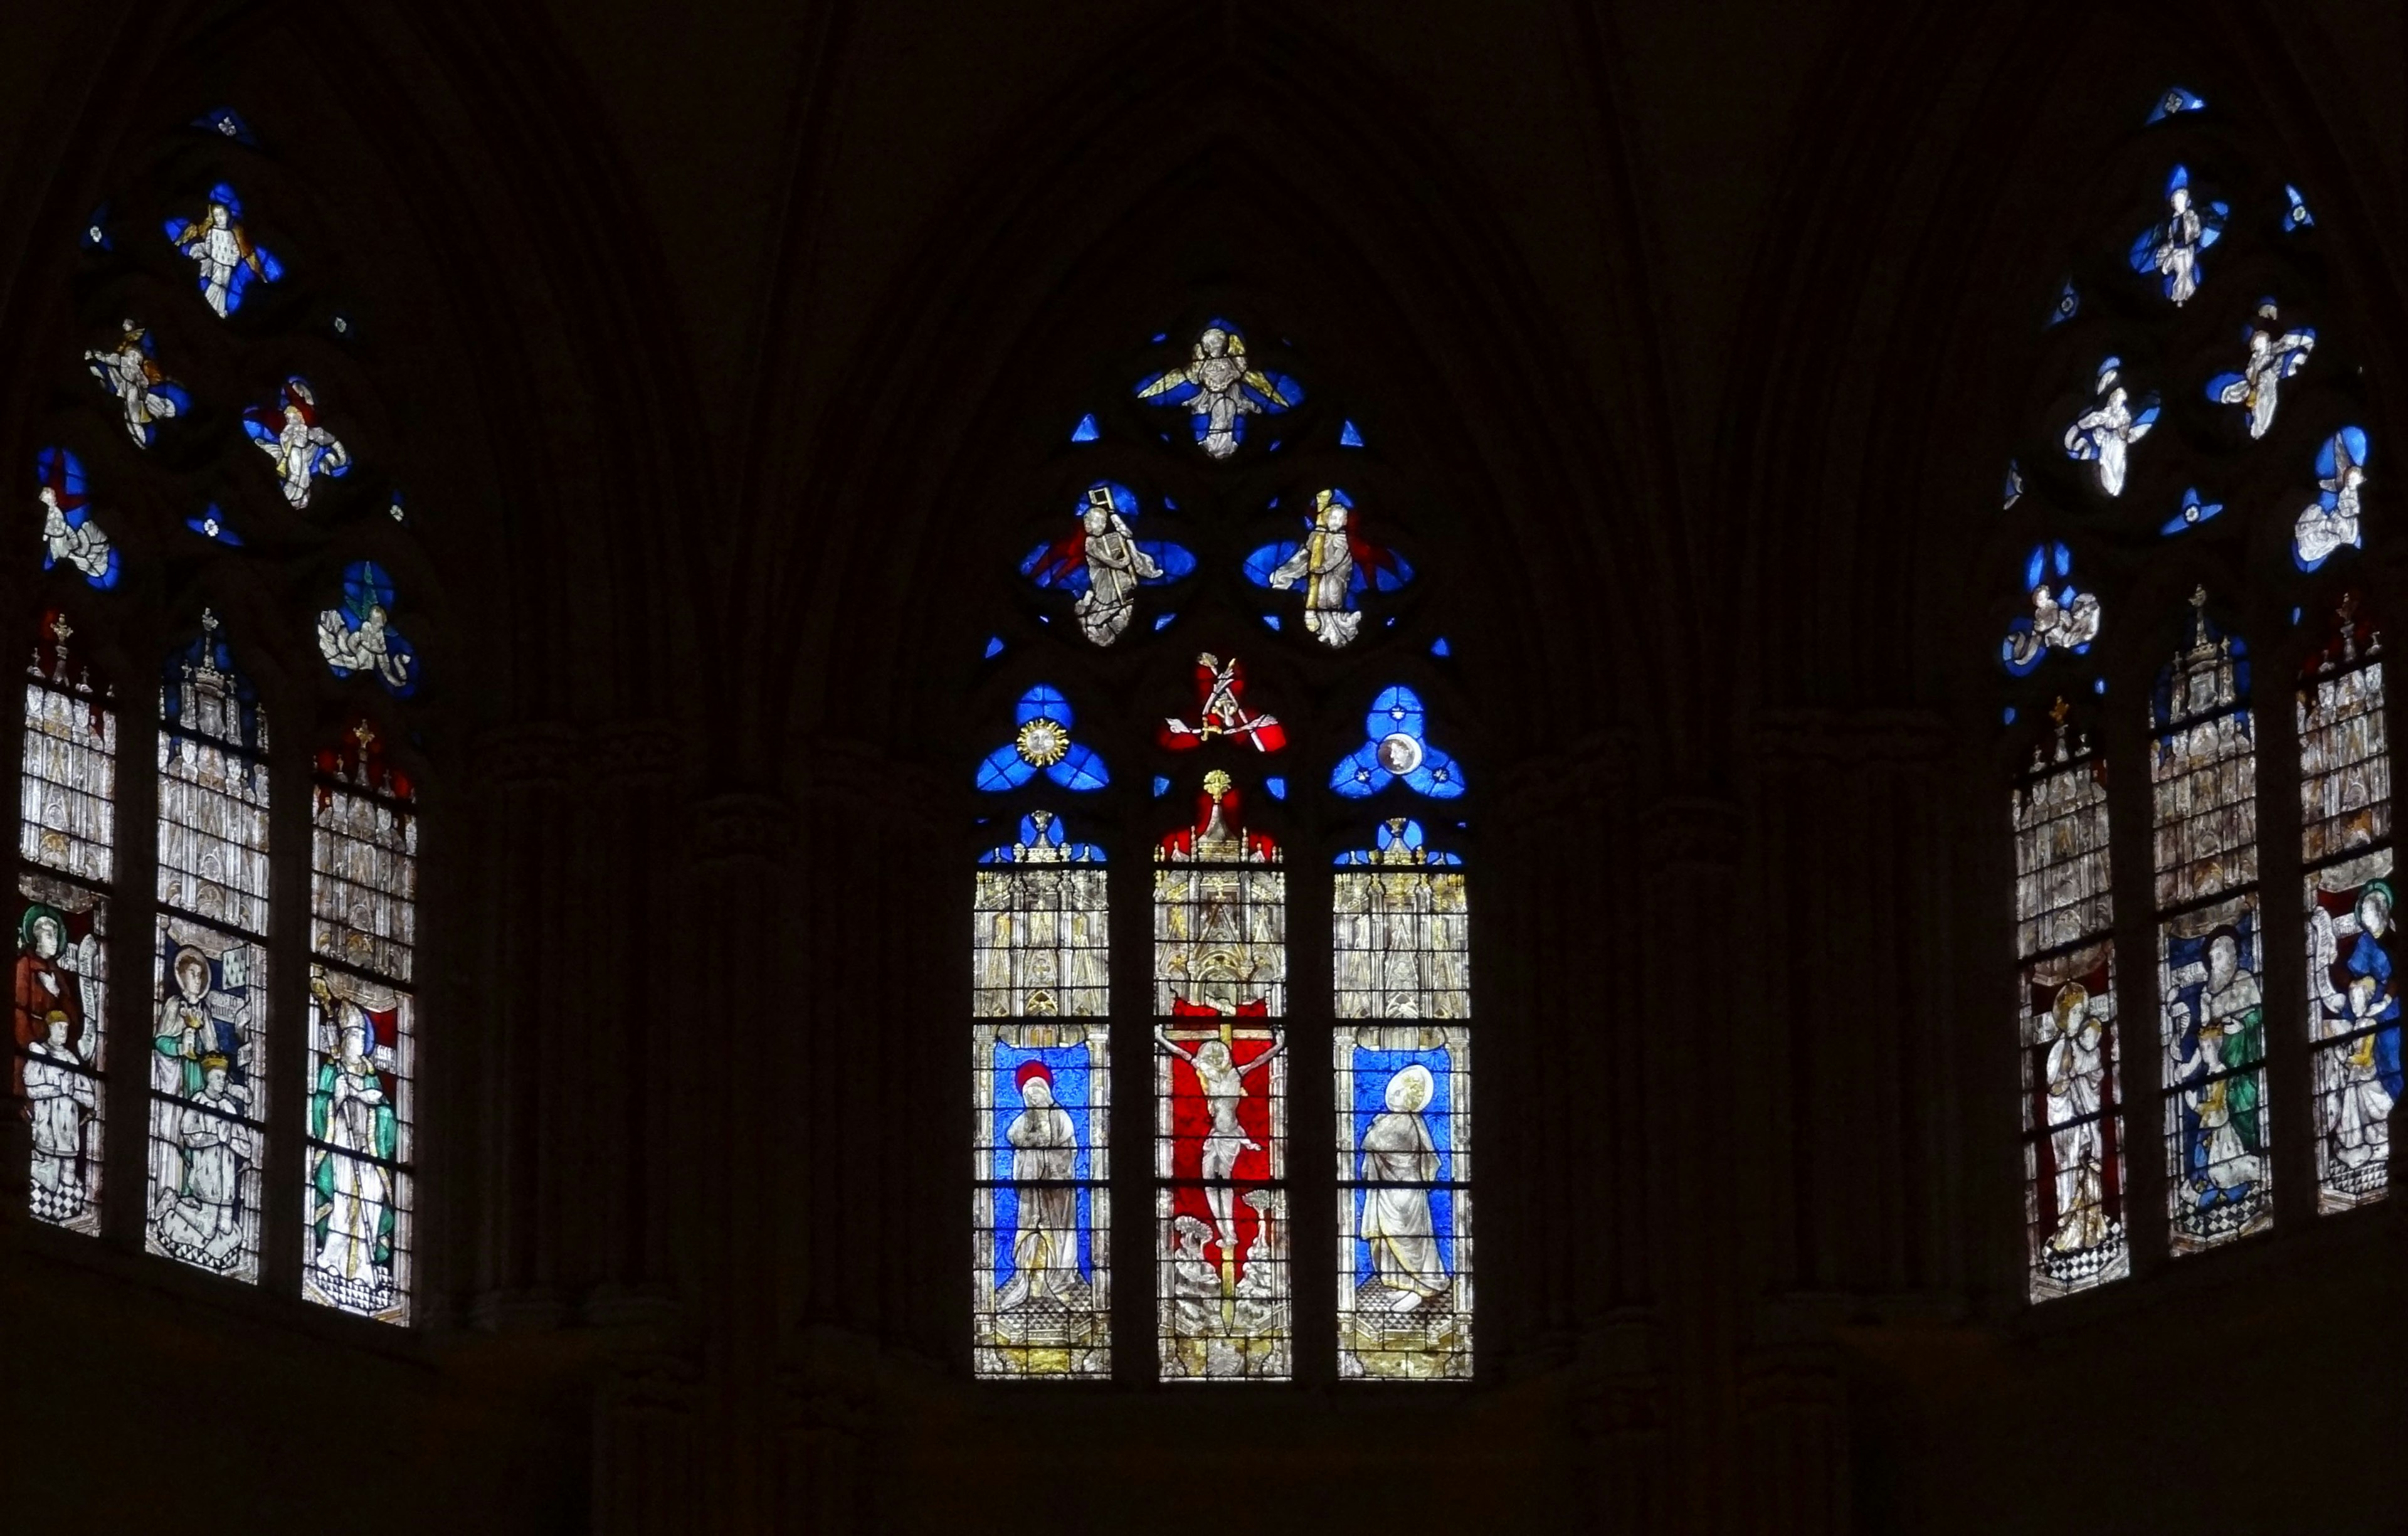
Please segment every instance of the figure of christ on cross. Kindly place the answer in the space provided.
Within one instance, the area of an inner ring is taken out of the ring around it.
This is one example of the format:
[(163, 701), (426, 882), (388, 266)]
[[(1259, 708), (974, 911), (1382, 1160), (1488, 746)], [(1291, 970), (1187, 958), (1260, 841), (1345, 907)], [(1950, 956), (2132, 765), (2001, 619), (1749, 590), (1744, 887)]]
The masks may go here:
[[(1268, 1003), (1260, 999), (1230, 1008), (1174, 999), (1173, 1012), (1180, 1024), (1156, 1027), (1156, 1040), (1193, 1073), (1193, 1087), (1179, 1080), (1187, 1075), (1172, 1068), (1171, 1106), (1175, 1175), (1198, 1179), (1217, 1247), (1224, 1325), (1232, 1323), (1240, 1257), (1252, 1233), (1240, 1229), (1240, 1221), (1258, 1227), (1262, 1214), (1241, 1219), (1236, 1212), (1235, 1181), (1253, 1183), (1270, 1171), (1267, 1145), (1275, 1134), (1266, 1096), (1249, 1094), (1247, 1081), (1284, 1052), (1283, 1033), (1267, 1022)], [(1191, 1143), (1196, 1146), (1193, 1174), (1186, 1166)]]

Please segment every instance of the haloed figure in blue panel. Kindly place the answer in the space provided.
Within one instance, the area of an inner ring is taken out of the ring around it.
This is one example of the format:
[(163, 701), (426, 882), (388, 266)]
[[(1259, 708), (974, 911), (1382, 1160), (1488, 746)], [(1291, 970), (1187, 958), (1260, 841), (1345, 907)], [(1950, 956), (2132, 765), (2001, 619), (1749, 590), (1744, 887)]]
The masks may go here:
[(1089, 1310), (1093, 1265), (1091, 1193), (1082, 1185), (1093, 1177), (1089, 1163), (1090, 1062), (1086, 1044), (1020, 1049), (1000, 1041), (995, 1046), (994, 1178), (1010, 1181), (995, 1189), (995, 1308), (1005, 1314), (1026, 1303), (1050, 1301), (1077, 1312)]
[(1431, 1378), (1468, 1375), (1471, 1365), (1469, 1197), (1457, 1151), (1460, 1049), (1445, 1043), (1451, 1031), (1433, 1026), (1408, 1027), (1365, 1026), (1340, 1042), (1345, 1176), (1354, 1185), (1341, 1193), (1351, 1261), (1340, 1296), (1341, 1372), (1348, 1376)]

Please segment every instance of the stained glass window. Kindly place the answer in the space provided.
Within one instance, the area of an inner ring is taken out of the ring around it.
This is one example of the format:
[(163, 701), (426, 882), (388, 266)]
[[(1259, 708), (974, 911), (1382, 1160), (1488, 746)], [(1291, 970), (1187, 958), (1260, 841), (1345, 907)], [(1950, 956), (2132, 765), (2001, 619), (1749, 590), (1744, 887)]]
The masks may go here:
[[(1106, 374), (1102, 409), (1071, 411), (1071, 462), (1111, 454), (1039, 495), (996, 565), (1017, 624), (985, 635), (971, 799), (981, 826), (972, 913), (972, 1371), (985, 1378), (1152, 1376), (1164, 1381), (1462, 1380), (1472, 1375), (1469, 945), (1462, 856), (1428, 844), (1419, 821), (1364, 805), (1461, 800), (1467, 775), (1424, 691), (1453, 653), (1411, 562), (1413, 489), (1365, 452), (1361, 431), (1277, 366), (1291, 350), (1217, 317), (1188, 332), (1155, 334), (1146, 368)], [(1113, 1060), (1106, 819), (1152, 857), (1153, 900), (1122, 912), (1119, 1059)], [(1288, 899), (1321, 903), (1329, 879), (1335, 987), (1289, 991)], [(1290, 1115), (1332, 1127), (1329, 1146), (1334, 1233), (1291, 1166)], [(1115, 1065), (1125, 1105), (1152, 1108), (1152, 1156), (1109, 1167), (1107, 1128)], [(1109, 1217), (1115, 1177), (1123, 1213), (1136, 1218), (1142, 1285), (1111, 1291)], [(1335, 1323), (1336, 1350), (1297, 1358), (1298, 1308)], [(1277, 452), (1296, 477), (1276, 497), (1247, 468)], [(1366, 841), (1359, 854), (1296, 867), (1287, 851)], [(1357, 655), (1395, 671), (1395, 681), (1350, 695)], [(1296, 1285), (1299, 1252), (1311, 1276), (1331, 1256), (1337, 1288)], [(1111, 1352), (1115, 1321), (1125, 1343), (1153, 1334), (1154, 1351)], [(1141, 795), (1110, 793), (1132, 756)], [(1348, 698), (1332, 725), (1317, 701)], [(1289, 1047), (1306, 1028), (1306, 1071)], [(1317, 1066), (1326, 1026), (1332, 1072)]]
[(2124, 1196), (2124, 1166), (2106, 772), (2085, 736), (2068, 736), (2069, 707), (2060, 699), (2051, 712), (2055, 730), (2013, 792), (2021, 1004), (2026, 1197), (2030, 1295), (2037, 1299), (2076, 1291), (2128, 1273)]
[(213, 1273), (245, 1281), (258, 1279), (261, 1212), (260, 1182), (268, 1107), (269, 782), (267, 721), (251, 684), (236, 668), (217, 615), (204, 611), (198, 638), (171, 654), (161, 692), (157, 883), (153, 980), (159, 1000), (152, 1034), (148, 1234), (151, 1249)]
[(1302, 519), (1302, 537), (1262, 546), (1247, 557), (1246, 577), (1260, 587), (1301, 594), (1304, 630), (1332, 649), (1352, 643), (1360, 632), (1363, 616), (1357, 610), (1359, 596), (1367, 592), (1390, 593), (1400, 589), (1412, 578), (1412, 567), (1395, 551), (1366, 535), (1363, 512), (1346, 491), (1331, 487), (1314, 493), (1312, 511)]
[(2354, 600), (2344, 599), (2329, 643), (2313, 658), (2300, 679), (2297, 698), (2307, 938), (2307, 1000), (2317, 1125), (2316, 1163), (2320, 1207), (2332, 1212), (2380, 1199), (2387, 1192), (2390, 1111), (2401, 1095), (2400, 1008), (2394, 983), (2396, 875), (2393, 863), (2389, 771), (2380, 634)]
[[(2100, 172), (2128, 201), (2049, 273), (2057, 310), (2031, 339), (2041, 378), (2075, 386), (2013, 446), (1994, 558), (2022, 561), (2022, 579), (2004, 612), (2005, 722), (2042, 734), (2013, 770), (2029, 1296), (2056, 1298), (2132, 1272), (2134, 1257), (2197, 1255), (2275, 1227), (2273, 1105), (2297, 1103), (2314, 1123), (2298, 1140), (2301, 1190), (2312, 1159), (2319, 1212), (2344, 1213), (2387, 1192), (2391, 1110), (2402, 1088), (2391, 971), (2394, 884), (2382, 626), (2349, 587), (2381, 524), (2368, 368), (2350, 354), (2315, 220), (2281, 165), (2251, 163), (2268, 142), (2229, 133), (2197, 93), (2171, 84), (2143, 108), (2124, 148), (2101, 147)], [(2158, 1099), (2168, 1220), (2130, 1220), (2128, 1172), (2155, 1170), (2128, 1156), (2121, 1001), (2155, 1010), (2157, 1055), (2137, 1057)], [(2099, 711), (2118, 729), (2143, 729), (2152, 857), (2110, 874), (2107, 769), (2092, 740)], [(2220, 600), (2195, 589), (2170, 660), (2161, 630), (2100, 617), (2134, 593), (2165, 590), (2169, 564), (2190, 589), (2209, 571)], [(2302, 926), (2267, 922), (2259, 837), (2284, 849), (2297, 804)], [(2155, 932), (2155, 974), (2133, 974), (2113, 938), (2118, 901), (2145, 903)], [(2261, 712), (2250, 675), (2272, 656), (2294, 689), (2289, 710)], [(2244, 640), (2226, 614), (2289, 615), (2289, 629)], [(2115, 675), (2154, 679), (2130, 703), (2106, 710)], [(2260, 745), (2273, 753), (2275, 783), (2259, 784)], [(2297, 750), (2297, 801), (2279, 777)]]
[(1205, 773), (1193, 823), (1164, 836), (1156, 845), (1154, 914), (1157, 1288), (1161, 1371), (1166, 1379), (1285, 1377), (1292, 1373), (1290, 1253), (1286, 1196), (1286, 950), (1284, 874), (1276, 842), (1245, 827), (1240, 793), (1226, 771)]
[(2160, 675), (2150, 706), (2160, 1001), (2166, 1088), (2164, 1114), (2173, 1252), (2194, 1252), (2261, 1228), (2271, 1217), (2271, 1157), (2266, 1095), (2262, 936), (2258, 884), (2255, 731), (2247, 699), (2249, 666), (2245, 645), (2209, 618), (2205, 592), (2194, 594), (2189, 642)]
[(976, 874), (972, 1052), (975, 1170), (977, 1371), (989, 1377), (1103, 1377), (1111, 1372), (1109, 906), (1104, 853), (1094, 844), (1070, 840), (1053, 812), (1037, 810), (1022, 819), (1015, 841), (982, 854)]
[(251, 281), (273, 283), (282, 279), (282, 267), (275, 255), (253, 240), (245, 223), (242, 200), (230, 185), (220, 183), (212, 187), (202, 201), (198, 218), (170, 218), (164, 228), (172, 246), (194, 264), (196, 282), (206, 303), (219, 317), (230, 317), (239, 309)]
[(63, 448), (47, 448), (36, 456), (37, 495), (43, 513), (43, 568), (47, 570), (64, 565), (93, 587), (105, 590), (116, 587), (120, 573), (120, 553), (90, 507), (85, 471), (78, 456)]
[(391, 625), (396, 593), (391, 576), (378, 563), (362, 561), (344, 569), (341, 604), (318, 614), (318, 645), (321, 655), (335, 677), (347, 678), (357, 672), (371, 676), (389, 693), (400, 698), (412, 695), (418, 686), (419, 666), (410, 642)]
[(23, 1103), (31, 1133), (30, 1207), (37, 1219), (94, 1235), (98, 1229), (102, 1191), (109, 886), (113, 878), (117, 719), (111, 695), (71, 653), (72, 627), (63, 612), (46, 614), (27, 678), (21, 786), (21, 856), (14, 998), (14, 1097)]
[(412, 963), (416, 943), (417, 824), (411, 781), (388, 764), (381, 736), (363, 718), (336, 745), (318, 754), (312, 806), (311, 953), (306, 1090), (308, 1104), (304, 1199), (304, 1294), (311, 1300), (383, 1321), (407, 1323), (410, 1298), (415, 1029)]
[[(400, 492), (347, 436), (365, 390), (348, 368), (305, 379), (289, 362), (357, 338), (352, 296), (292, 282), (273, 214), (239, 196), (265, 151), (243, 116), (225, 105), (181, 122), (138, 179), (168, 191), (100, 203), (79, 233), (79, 273), (50, 343), (76, 387), (53, 394), (38, 436), (19, 448), (21, 509), (38, 515), (38, 633), (26, 685), (18, 868), (15, 1110), (31, 1127), (28, 1203), (37, 1220), (97, 1235), (105, 1209), (157, 1259), (256, 1285), (265, 1255), (299, 1269), (281, 1288), (333, 1310), (397, 1325), (414, 1318), (418, 1054), (418, 787), (398, 763), (415, 722), (369, 725), (362, 709), (405, 710), (425, 683), (415, 638), (429, 610), (404, 605), (392, 570), (351, 545), (363, 527), (396, 567), (408, 552)], [(139, 635), (175, 636), (157, 682), (155, 837), (134, 841), (149, 857), (129, 869), (116, 836), (121, 695), (91, 665)], [(252, 671), (280, 678), (298, 712), (347, 723), (322, 753), (272, 735)], [(222, 608), (182, 606), (203, 564)], [(237, 653), (222, 612), (264, 616)], [(105, 1038), (134, 1019), (148, 1051)], [(149, 945), (148, 983), (136, 955), (112, 948), (114, 938)], [(311, 793), (272, 797), (280, 772)], [(110, 996), (112, 976), (142, 992)], [(297, 853), (309, 842), (306, 894)]]
[(1418, 822), (1396, 815), (1378, 826), (1374, 847), (1340, 855), (1333, 894), (1334, 1012), (1340, 1021), (1333, 1041), (1340, 1217), (1338, 1309), (1341, 1376), (1407, 1379), (1461, 1378), (1470, 1375), (1472, 1307), (1470, 996), (1468, 892), (1459, 856), (1429, 848)]

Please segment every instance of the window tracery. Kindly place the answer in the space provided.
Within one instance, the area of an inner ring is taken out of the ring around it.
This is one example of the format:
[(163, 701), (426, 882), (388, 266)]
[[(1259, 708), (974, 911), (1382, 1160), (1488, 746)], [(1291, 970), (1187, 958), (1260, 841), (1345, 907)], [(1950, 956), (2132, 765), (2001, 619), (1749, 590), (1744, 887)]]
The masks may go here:
[[(2040, 330), (2048, 371), (2086, 381), (2034, 426), (2063, 456), (2024, 451), (2010, 462), (2002, 516), (2008, 548), (2029, 550), (2000, 653), (2008, 683), (2012, 793), (2028, 1295), (2043, 1300), (2128, 1276), (2134, 1244), (2197, 1255), (2264, 1232), (2279, 1223), (2274, 1106), (2289, 1059), (2269, 1041), (2305, 1041), (2319, 1210), (2335, 1212), (2384, 1197), (2400, 1072), (2390, 967), (2392, 879), (2381, 633), (2362, 597), (2371, 445), (2336, 305), (2303, 259), (2315, 223), (2296, 184), (2277, 179), (2200, 93), (2169, 86), (2128, 145), (2100, 162), (2143, 225), (2138, 237), (2100, 237), (2076, 264)], [(2298, 753), (2303, 925), (2268, 921), (2260, 862), (2291, 833), (2292, 809), (2261, 790), (2261, 753)], [(2124, 1136), (2128, 1068), (2157, 1091), (2163, 1145), (2164, 1226), (2151, 1232), (2133, 1220)], [(2148, 817), (2151, 864), (2144, 898), (2134, 869), (2111, 870), (2110, 745), (2148, 760), (2125, 804)], [(2154, 915), (2156, 966), (2116, 964), (2116, 880)], [(2118, 1021), (2135, 1010), (2156, 1013), (2157, 1051), (2128, 1064)], [(2303, 955), (2307, 996), (2286, 998), (2265, 986), (2270, 955)], [(2168, 629), (2124, 622), (2171, 589), (2190, 600)], [(2289, 708), (2269, 707), (2267, 665), (2296, 681)], [(2111, 675), (2155, 680), (2119, 704)], [(2173, 655), (2146, 655), (2152, 633), (2173, 637)]]
[[(1137, 1368), (1111, 1341), (1151, 1311), (1150, 1374), (1167, 1381), (1469, 1377), (1472, 1371), (1469, 913), (1462, 855), (1432, 846), (1403, 803), (1446, 804), (1467, 793), (1461, 764), (1430, 739), (1427, 679), (1453, 647), (1423, 627), (1400, 511), (1368, 534), (1362, 508), (1410, 502), (1362, 459), (1365, 437), (1351, 418), (1329, 416), (1239, 327), (1217, 317), (1200, 325), (1182, 363), (1147, 368), (1123, 406), (1082, 415), (1066, 446), (1077, 527), (1048, 526), (1013, 566), (1027, 644), (995, 634), (982, 643), (994, 704), (1012, 699), (1012, 734), (976, 764), (978, 801), (1006, 807), (1019, 836), (978, 854), (973, 904), (974, 1368), (982, 1377), (1101, 1377)], [(1152, 1101), (1153, 1155), (1121, 1175), (1122, 1211), (1151, 1209), (1151, 1285), (1116, 1298), (1110, 1285), (1109, 1085), (1115, 1070)], [(1151, 849), (1153, 891), (1143, 934), (1124, 920), (1124, 955), (1143, 956), (1140, 1026), (1112, 1039), (1107, 847)], [(1367, 721), (1362, 737), (1323, 730), (1311, 695), (1345, 697), (1334, 659), (1376, 653), (1415, 677), (1355, 695), (1339, 717)], [(1331, 992), (1308, 998), (1294, 989), (1296, 912), (1330, 912)], [(1338, 1357), (1297, 1357), (1298, 1310), (1326, 1307), (1319, 1256), (1334, 1257)], [(1107, 759), (1148, 759), (1143, 799), (1118, 800)], [(1329, 1124), (1332, 1164), (1297, 1154), (1292, 1129)], [(1294, 857), (1299, 846), (1354, 846), (1370, 806), (1369, 846), (1329, 862)], [(1064, 791), (1082, 797), (1078, 830), (1066, 832), (1054, 803)], [(1336, 1231), (1295, 1225), (1334, 1194)], [(1080, 472), (1101, 444), (1113, 455), (1109, 479)], [(1332, 1053), (1326, 1079), (1313, 1043), (1326, 1026)], [(1162, 430), (1167, 409), (1187, 413), (1188, 434)]]
[[(308, 246), (268, 213), (294, 179), (243, 119), (220, 108), (190, 124), (209, 144), (160, 147), (81, 232), (79, 335), (108, 339), (61, 352), (67, 387), (33, 458), (44, 606), (27, 679), (22, 753), (13, 1087), (35, 1127), (25, 1198), (37, 1219), (89, 1235), (111, 1228), (159, 1259), (393, 1324), (413, 1317), (418, 809), (407, 720), (374, 725), (357, 710), (374, 694), (397, 710), (423, 682), (420, 651), (395, 628), (397, 542), (360, 522), (362, 510), (401, 506), (389, 483), (353, 494), (334, 489), (383, 472), (371, 431), (356, 446), (320, 417), (322, 395), (357, 405), (365, 395), (343, 318), (327, 321)], [(140, 865), (128, 867), (118, 845), (120, 725), (155, 739)], [(108, 918), (128, 900), (148, 912), (148, 995), (111, 986), (126, 965)], [(161, 666), (157, 685), (119, 693), (92, 664), (150, 635), (175, 639), (120, 675)], [(138, 1127), (139, 1194), (106, 1189), (104, 1133)], [(353, 722), (314, 762), (286, 725), (322, 709)], [(285, 368), (272, 400), (257, 400), (260, 363), (308, 354), (321, 384)], [(309, 842), (308, 891), (283, 888), (274, 854)], [(148, 1048), (129, 1058), (104, 1046), (137, 1019)], [(120, 208), (165, 237), (116, 239)], [(299, 1252), (299, 1273), (263, 1273), (265, 1255)], [(288, 595), (324, 581), (335, 600), (296, 608)], [(312, 793), (280, 797), (270, 787), (287, 769)], [(274, 1167), (299, 1167), (301, 1188), (272, 1187)], [(270, 1156), (288, 1135), (302, 1142), (297, 1164)], [(285, 1006), (272, 980), (308, 976)]]

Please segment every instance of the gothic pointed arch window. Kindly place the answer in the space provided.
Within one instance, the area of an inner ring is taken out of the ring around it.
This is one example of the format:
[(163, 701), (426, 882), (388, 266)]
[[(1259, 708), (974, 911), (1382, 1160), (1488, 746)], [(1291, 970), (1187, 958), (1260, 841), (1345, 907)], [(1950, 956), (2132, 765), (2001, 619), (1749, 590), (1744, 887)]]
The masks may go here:
[[(1297, 349), (1227, 318), (1200, 316), (1108, 374), (1062, 444), (1047, 504), (1028, 508), (973, 690), (985, 730), (972, 771), (973, 1363), (982, 1378), (1463, 1379), (1473, 1361), (1468, 777), (1449, 737), (1450, 648), (1410, 552), (1418, 492), (1311, 374)], [(1145, 1126), (1139, 1156), (1112, 1158), (1112, 1127)], [(1335, 1334), (1328, 1357), (1299, 1358), (1297, 1339)]]
[[(2306, 194), (2211, 93), (2170, 86), (2094, 164), (2118, 211), (2070, 251), (2070, 270), (2034, 317), (2042, 363), (2029, 434), (2008, 467), (2000, 553), (2014, 603), (2001, 616), (2013, 836), (2028, 1296), (2044, 1300), (2128, 1277), (2136, 1256), (2200, 1254), (2386, 1194), (2392, 1104), (2401, 1092), (2388, 768), (2367, 414), (2357, 333)], [(2118, 911), (2149, 913), (2153, 954), (2118, 954)]]
[[(31, 651), (22, 714), (13, 1084), (32, 1129), (23, 1199), (39, 1222), (144, 1253), (153, 1261), (393, 1324), (411, 1321), (417, 1021), (412, 1001), (418, 823), (410, 712), (423, 668), (394, 568), (419, 565), (390, 459), (373, 374), (305, 182), (236, 111), (213, 108), (118, 167), (116, 191), (79, 231), (79, 266), (46, 366), (54, 386), (19, 462), (34, 603), (16, 622)], [(156, 753), (127, 759), (120, 744), (149, 739)]]

